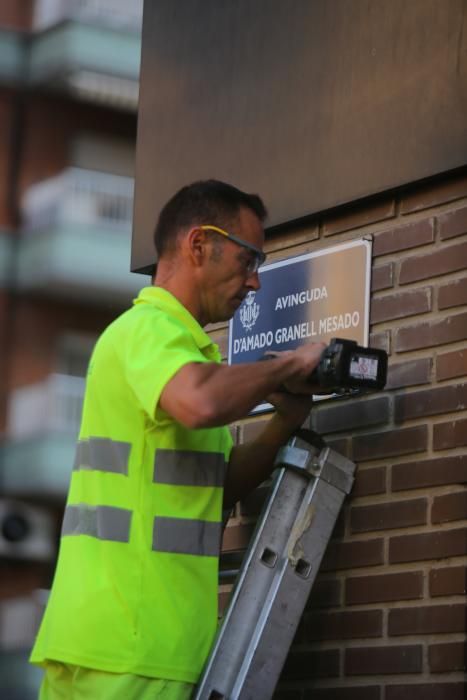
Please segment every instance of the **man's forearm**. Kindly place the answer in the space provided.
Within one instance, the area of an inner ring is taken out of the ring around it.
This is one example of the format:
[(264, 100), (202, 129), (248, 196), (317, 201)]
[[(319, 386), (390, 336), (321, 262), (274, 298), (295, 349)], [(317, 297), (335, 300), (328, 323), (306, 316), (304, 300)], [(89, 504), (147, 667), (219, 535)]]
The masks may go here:
[(270, 476), (278, 450), (286, 443), (291, 436), (301, 425), (303, 421), (297, 419), (293, 416), (288, 417), (284, 414), (275, 413), (258, 437), (253, 441), (242, 445), (236, 446), (232, 449), (224, 491), (224, 507), (231, 507)]
[(311, 395), (313, 387), (306, 381), (319, 360), (324, 344), (310, 344), (293, 351), (281, 353), (271, 361), (230, 366), (211, 363), (191, 363), (181, 368), (165, 387), (160, 398), (160, 405), (168, 414), (187, 427), (196, 428), (214, 427), (229, 424), (247, 415), (253, 407), (264, 400), (268, 395), (284, 385), (293, 393), (304, 393)]

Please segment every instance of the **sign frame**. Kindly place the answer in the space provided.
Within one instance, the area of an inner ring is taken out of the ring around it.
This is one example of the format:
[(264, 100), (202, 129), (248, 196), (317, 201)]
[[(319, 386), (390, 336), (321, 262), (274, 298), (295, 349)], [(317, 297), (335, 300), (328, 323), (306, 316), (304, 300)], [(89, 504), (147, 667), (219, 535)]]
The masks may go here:
[[(270, 272), (296, 265), (307, 261), (318, 260), (322, 257), (344, 252), (359, 247), (363, 247), (365, 256), (364, 263), (363, 300), (362, 304), (363, 310), (362, 317), (359, 324), (359, 335), (355, 339), (361, 345), (367, 347), (369, 339), (369, 327), (371, 292), (372, 247), (373, 241), (373, 236), (367, 235), (360, 238), (333, 245), (314, 251), (282, 259), (263, 265), (259, 271), (260, 281), (262, 276)], [(243, 303), (229, 322), (228, 355), (228, 364), (241, 364), (248, 361), (233, 362), (233, 348), (235, 340), (234, 326), (238, 324), (238, 319)], [(264, 412), (273, 409), (272, 405), (264, 402), (253, 409), (252, 413)], [(306, 342), (310, 342), (310, 337), (305, 340), (295, 342), (295, 348)], [(348, 333), (342, 334), (335, 332), (332, 337), (349, 337)], [(314, 397), (317, 399), (332, 398), (336, 395)], [(323, 338), (318, 335), (313, 341), (318, 342)], [(272, 347), (272, 351), (281, 351), (276, 347)]]

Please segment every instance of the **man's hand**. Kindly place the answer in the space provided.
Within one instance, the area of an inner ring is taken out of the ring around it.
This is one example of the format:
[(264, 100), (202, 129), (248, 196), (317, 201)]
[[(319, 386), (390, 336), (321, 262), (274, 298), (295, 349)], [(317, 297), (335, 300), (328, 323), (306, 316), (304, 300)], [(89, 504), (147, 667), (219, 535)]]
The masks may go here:
[[(319, 389), (308, 381), (310, 375), (319, 362), (322, 353), (326, 346), (324, 343), (310, 343), (294, 351), (270, 354), (277, 357), (277, 362), (260, 362), (257, 366), (251, 365), (256, 373), (269, 367), (274, 368), (275, 385), (267, 395), (267, 400), (277, 409), (261, 432), (253, 442), (235, 446), (232, 450), (225, 486), (225, 504), (230, 506), (262, 482), (270, 475), (277, 452), (287, 441), (295, 431), (301, 427), (308, 416), (312, 406), (312, 395)], [(284, 365), (288, 368), (286, 375), (283, 370)]]
[[(284, 357), (288, 355), (292, 355), (299, 360), (301, 365), (300, 372), (296, 374), (293, 378), (286, 380), (283, 385), (284, 389), (290, 394), (305, 395), (309, 396), (319, 391), (319, 387), (309, 381), (309, 377), (318, 364), (324, 349), (327, 347), (325, 343), (308, 343), (292, 351), (272, 352), (267, 354), (276, 357)], [(274, 405), (273, 401), (269, 401)]]

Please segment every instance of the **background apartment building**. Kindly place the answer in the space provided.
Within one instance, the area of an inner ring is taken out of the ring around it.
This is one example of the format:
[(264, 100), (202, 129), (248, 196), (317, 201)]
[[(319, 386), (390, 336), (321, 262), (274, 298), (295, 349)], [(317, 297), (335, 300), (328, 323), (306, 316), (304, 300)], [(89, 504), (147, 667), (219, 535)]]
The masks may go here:
[(134, 179), (134, 163), (142, 14), (142, 1), (6, 0), (0, 4), (0, 364), (1, 408), (0, 491), (0, 697), (33, 698), (39, 674), (25, 662), (53, 570), (60, 522), (79, 423), (87, 362), (97, 334), (130, 303), (147, 278), (129, 273)]

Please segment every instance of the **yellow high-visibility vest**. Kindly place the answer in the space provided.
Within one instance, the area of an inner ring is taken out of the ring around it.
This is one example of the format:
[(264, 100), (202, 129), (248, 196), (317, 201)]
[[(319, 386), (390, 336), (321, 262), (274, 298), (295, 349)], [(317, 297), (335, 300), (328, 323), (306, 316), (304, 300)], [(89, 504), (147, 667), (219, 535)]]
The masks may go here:
[(81, 427), (63, 523), (58, 563), (50, 598), (30, 660), (38, 665), (49, 659), (117, 673), (129, 673), (196, 683), (213, 640), (217, 622), (218, 557), (220, 546), (224, 477), (233, 441), (227, 427), (191, 430), (177, 423), (157, 405), (163, 387), (181, 367), (190, 362), (220, 362), (219, 350), (193, 317), (169, 292), (155, 286), (143, 289), (133, 307), (111, 324), (98, 340), (89, 366)]

